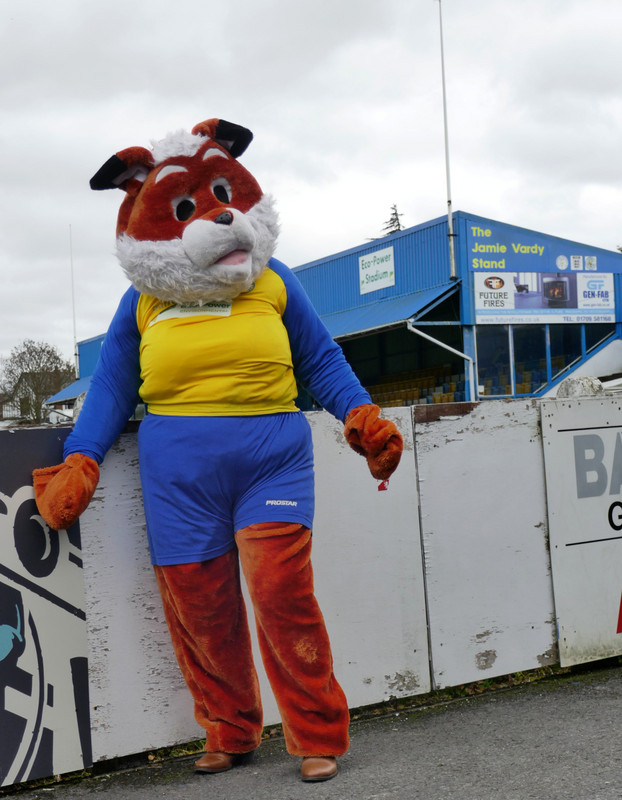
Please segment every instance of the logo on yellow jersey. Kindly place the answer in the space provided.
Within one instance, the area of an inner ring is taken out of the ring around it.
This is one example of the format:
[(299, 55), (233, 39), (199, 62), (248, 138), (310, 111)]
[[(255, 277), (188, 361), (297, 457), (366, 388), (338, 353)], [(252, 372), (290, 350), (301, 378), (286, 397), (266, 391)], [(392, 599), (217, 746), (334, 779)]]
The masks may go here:
[(232, 301), (215, 301), (200, 305), (184, 305), (176, 304), (168, 307), (162, 311), (149, 323), (149, 327), (159, 322), (170, 319), (174, 319), (205, 316), (214, 316), (227, 317), (231, 315), (232, 305)]

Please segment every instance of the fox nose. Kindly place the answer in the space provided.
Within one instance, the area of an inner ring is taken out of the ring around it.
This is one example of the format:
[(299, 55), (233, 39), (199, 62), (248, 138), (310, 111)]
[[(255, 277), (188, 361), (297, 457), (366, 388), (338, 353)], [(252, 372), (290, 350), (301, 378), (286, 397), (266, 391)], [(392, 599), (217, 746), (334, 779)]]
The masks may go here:
[(226, 225), (231, 225), (233, 221), (233, 217), (232, 212), (224, 211), (217, 216), (213, 221), (217, 224)]

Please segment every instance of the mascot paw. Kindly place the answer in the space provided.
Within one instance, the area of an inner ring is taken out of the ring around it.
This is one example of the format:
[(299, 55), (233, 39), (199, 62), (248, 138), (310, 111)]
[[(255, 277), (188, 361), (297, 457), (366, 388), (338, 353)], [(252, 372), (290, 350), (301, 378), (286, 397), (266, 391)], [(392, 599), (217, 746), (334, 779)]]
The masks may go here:
[(79, 453), (69, 455), (62, 464), (33, 471), (33, 482), (36, 503), (41, 516), (50, 527), (56, 530), (66, 529), (76, 522), (91, 500), (99, 479), (99, 466), (92, 458)]
[(398, 466), (403, 449), (403, 442), (402, 437), (394, 423), (380, 417), (380, 410), (378, 406), (373, 404), (365, 404), (352, 409), (348, 414), (345, 421), (344, 435), (349, 445), (357, 452), (366, 457), (369, 468), (373, 477), (379, 480), (387, 480)]

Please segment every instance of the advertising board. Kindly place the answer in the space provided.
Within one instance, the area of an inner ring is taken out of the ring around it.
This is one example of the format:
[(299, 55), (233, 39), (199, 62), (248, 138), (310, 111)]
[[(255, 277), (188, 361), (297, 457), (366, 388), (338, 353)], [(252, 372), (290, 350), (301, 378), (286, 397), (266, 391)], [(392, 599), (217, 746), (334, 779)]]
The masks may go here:
[(68, 531), (52, 531), (40, 517), (34, 501), (31, 474), (33, 468), (62, 462), (62, 443), (70, 429), (39, 429), (0, 432), (0, 785), (7, 785), (82, 769), (91, 764), (86, 622), (81, 543), (77, 524)]
[(614, 274), (622, 271), (622, 258), (619, 254), (499, 223), (487, 222), (467, 224), (466, 235), (469, 271), (473, 274), (474, 304), (477, 324), (580, 323), (607, 323), (615, 321), (615, 303)]
[(622, 654), (622, 403), (614, 397), (545, 401), (542, 405), (542, 420), (552, 572), (561, 665), (567, 666)]

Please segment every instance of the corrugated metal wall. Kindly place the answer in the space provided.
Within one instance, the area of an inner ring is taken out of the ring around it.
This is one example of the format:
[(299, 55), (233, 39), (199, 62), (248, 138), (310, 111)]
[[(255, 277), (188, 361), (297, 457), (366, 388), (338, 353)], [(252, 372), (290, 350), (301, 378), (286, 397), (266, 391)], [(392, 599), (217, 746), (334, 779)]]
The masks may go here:
[[(322, 315), (373, 304), (383, 299), (397, 297), (446, 283), (450, 275), (446, 218), (441, 218), (403, 231), (301, 266), (294, 268), (296, 275), (301, 282), (319, 314)], [(393, 246), (395, 269), (395, 285), (361, 295), (359, 281), (359, 257)]]

